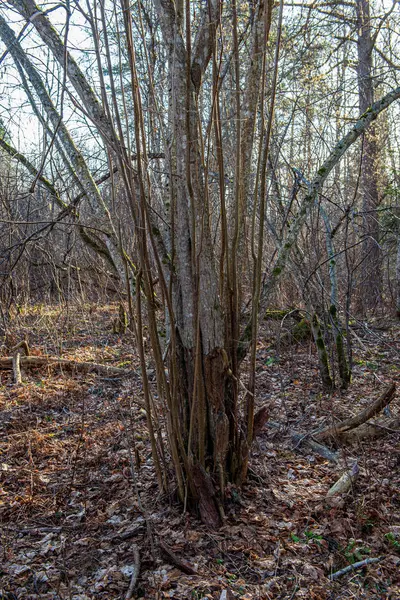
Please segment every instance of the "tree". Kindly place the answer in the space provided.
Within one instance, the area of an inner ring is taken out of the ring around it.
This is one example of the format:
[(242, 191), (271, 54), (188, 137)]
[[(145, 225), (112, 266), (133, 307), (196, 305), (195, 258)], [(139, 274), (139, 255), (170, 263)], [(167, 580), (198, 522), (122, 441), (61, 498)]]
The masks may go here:
[[(283, 1), (274, 22), (272, 0), (260, 0), (252, 5), (231, 3), (225, 6), (216, 0), (198, 4), (158, 0), (142, 9), (140, 2), (135, 9), (135, 23), (128, 0), (121, 0), (120, 6), (101, 4), (98, 16), (89, 10), (84, 16), (92, 29), (97, 68), (95, 73), (102, 99), (96, 95), (82, 69), (55, 28), (48, 15), (31, 0), (7, 0), (32, 25), (65, 74), (64, 88), (101, 138), (110, 163), (110, 174), (116, 169), (131, 209), (131, 235), (135, 242), (135, 264), (122, 247), (114, 224), (118, 216), (100, 193), (81, 153), (73, 160), (73, 149), (60, 119), (49, 105), (48, 113), (61, 133), (74, 171), (109, 221), (108, 240), (123, 279), (124, 271), (131, 284), (128, 289), (142, 370), (147, 419), (155, 468), (160, 489), (167, 488), (166, 459), (171, 458), (181, 501), (197, 502), (203, 520), (216, 527), (221, 520), (226, 484), (245, 481), (254, 431), (255, 366), (259, 315), (263, 313), (286, 267), (307, 218), (317, 202), (324, 185), (344, 154), (384, 109), (400, 97), (399, 87), (365, 110), (347, 134), (339, 140), (317, 169), (282, 236), (277, 236), (277, 251), (268, 276), (263, 279), (265, 238), (264, 227), (268, 199), (267, 170), (270, 164), (283, 15)], [(242, 326), (241, 278), (244, 271), (236, 255), (245, 231), (250, 231), (252, 306), (246, 324)], [(167, 58), (167, 105), (162, 103), (166, 83), (156, 77), (154, 63), (148, 60), (147, 41), (159, 39)], [(158, 404), (154, 400), (148, 380), (142, 332), (146, 319), (157, 377)], [(162, 297), (169, 325), (168, 371), (164, 365), (157, 319), (157, 299)], [(147, 90), (157, 114), (152, 121), (143, 111), (143, 88), (138, 74), (147, 65)], [(221, 116), (228, 105), (235, 151), (229, 156), (224, 143), (225, 124)], [(15, 38), (7, 38), (4, 23), (0, 32), (15, 60), (29, 70), (28, 60), (18, 53)], [(250, 355), (249, 382), (244, 395), (239, 390), (240, 367), (248, 351)], [(158, 179), (151, 174), (150, 151), (159, 151), (163, 174)], [(119, 46), (111, 46), (106, 8), (118, 27)], [(149, 140), (159, 139), (148, 130), (153, 122), (162, 132), (163, 149), (149, 147)], [(160, 28), (143, 28), (148, 9), (153, 11)], [(216, 165), (216, 190), (211, 189), (208, 178)], [(130, 68), (114, 73), (113, 60), (121, 66), (123, 58)], [(39, 85), (35, 88), (43, 107), (49, 104)], [(250, 51), (246, 58), (246, 32), (249, 31)], [(116, 78), (120, 79), (121, 98), (116, 95)], [(227, 34), (221, 30), (224, 18), (230, 25)], [(250, 91), (244, 100), (243, 85)], [(143, 45), (141, 60), (136, 50)], [(232, 182), (226, 175), (227, 171), (234, 174)], [(107, 66), (107, 76), (103, 67), (103, 56)], [(127, 114), (128, 103), (133, 114)]]
[[(363, 198), (364, 226), (365, 240), (363, 250), (364, 256), (362, 294), (363, 303), (365, 308), (374, 308), (381, 298), (382, 275), (381, 273), (379, 219), (377, 211), (380, 201), (378, 186), (379, 162), (377, 135), (376, 128), (372, 127), (364, 134), (363, 139), (361, 169), (361, 190)], [(370, 9), (369, 0), (356, 0), (357, 28), (358, 33), (357, 42), (357, 50), (358, 54), (357, 73), (360, 112), (364, 113), (374, 101), (374, 92), (372, 55), (376, 37), (372, 33)]]

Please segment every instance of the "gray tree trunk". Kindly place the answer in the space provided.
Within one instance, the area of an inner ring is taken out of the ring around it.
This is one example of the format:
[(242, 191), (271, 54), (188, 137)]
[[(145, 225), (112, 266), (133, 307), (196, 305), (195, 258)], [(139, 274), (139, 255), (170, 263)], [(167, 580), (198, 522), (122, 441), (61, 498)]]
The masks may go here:
[[(377, 141), (376, 128), (372, 125), (363, 137), (360, 189), (361, 187), (364, 230), (365, 240), (363, 244), (363, 261), (360, 305), (363, 311), (374, 308), (380, 302), (382, 281), (381, 266), (381, 254), (379, 244), (379, 219), (377, 209), (380, 203), (379, 184), (379, 150)], [(358, 56), (357, 71), (359, 98), (359, 107), (362, 115), (374, 103), (373, 69), (372, 54), (374, 43), (371, 26), (370, 7), (369, 0), (356, 0), (357, 28), (358, 32), (357, 45)]]

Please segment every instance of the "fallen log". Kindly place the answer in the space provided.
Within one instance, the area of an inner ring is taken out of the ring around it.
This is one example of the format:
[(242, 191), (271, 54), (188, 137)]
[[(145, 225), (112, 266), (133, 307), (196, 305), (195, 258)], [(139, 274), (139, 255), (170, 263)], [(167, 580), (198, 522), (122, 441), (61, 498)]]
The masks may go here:
[(295, 432), (291, 434), (292, 440), (295, 445), (295, 449), (299, 447), (303, 451), (311, 451), (317, 454), (325, 459), (335, 463), (337, 463), (339, 459), (338, 453), (332, 451), (325, 446), (315, 441), (307, 435), (301, 435)]
[[(314, 441), (310, 436), (310, 434), (301, 434), (292, 430), (288, 431), (294, 446), (294, 450), (299, 449), (304, 453), (304, 451), (311, 451), (332, 462), (337, 463), (339, 459), (338, 453), (332, 451), (325, 446)], [(267, 420), (266, 425), (275, 430), (281, 430), (283, 426), (279, 423)]]
[(374, 440), (379, 439), (391, 434), (400, 432), (400, 419), (396, 418), (383, 418), (373, 423), (365, 423), (353, 430), (344, 432), (339, 435), (340, 442), (349, 445), (364, 440)]
[[(68, 359), (64, 359), (51, 357), (27, 356), (24, 357), (20, 356), (20, 366), (24, 368), (30, 368), (55, 367), (64, 368), (70, 370), (75, 370), (82, 373), (87, 373), (94, 372), (100, 375), (119, 377), (126, 376), (132, 374), (131, 370), (111, 366), (88, 362), (81, 362)], [(12, 370), (14, 357), (0, 357), (0, 370)]]
[(380, 412), (383, 408), (389, 404), (395, 395), (396, 388), (396, 384), (393, 382), (375, 401), (355, 416), (341, 422), (335, 424), (313, 434), (313, 438), (319, 442), (326, 440), (330, 438), (337, 439), (344, 433), (358, 427), (367, 421), (376, 414)]

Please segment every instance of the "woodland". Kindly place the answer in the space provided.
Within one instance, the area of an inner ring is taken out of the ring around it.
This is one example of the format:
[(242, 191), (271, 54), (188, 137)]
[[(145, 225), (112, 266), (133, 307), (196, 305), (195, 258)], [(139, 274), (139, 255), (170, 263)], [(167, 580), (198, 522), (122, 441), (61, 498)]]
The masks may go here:
[(400, 23), (399, 0), (42, 0), (0, 0), (0, 600), (126, 599), (258, 600), (303, 598), (321, 600), (400, 598), (400, 413), (397, 388), (400, 377)]

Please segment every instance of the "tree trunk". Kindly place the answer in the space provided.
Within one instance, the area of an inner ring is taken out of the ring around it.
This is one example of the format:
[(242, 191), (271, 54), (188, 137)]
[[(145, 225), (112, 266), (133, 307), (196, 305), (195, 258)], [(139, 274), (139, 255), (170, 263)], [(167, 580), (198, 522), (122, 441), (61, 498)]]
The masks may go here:
[[(379, 218), (377, 210), (380, 202), (378, 178), (379, 168), (379, 160), (376, 128), (373, 124), (363, 136), (361, 172), (361, 179), (360, 183), (362, 198), (362, 204), (365, 240), (363, 244), (363, 261), (361, 294), (360, 303), (364, 312), (371, 309), (375, 308), (381, 299), (382, 276), (381, 271), (381, 254), (379, 244)], [(357, 45), (358, 55), (357, 72), (359, 96), (359, 106), (361, 114), (365, 113), (374, 101), (372, 52), (374, 44), (371, 28), (370, 5), (368, 0), (356, 0), (357, 25), (358, 33)]]
[(397, 245), (396, 270), (396, 306), (397, 316), (400, 320), (400, 236), (399, 234)]

